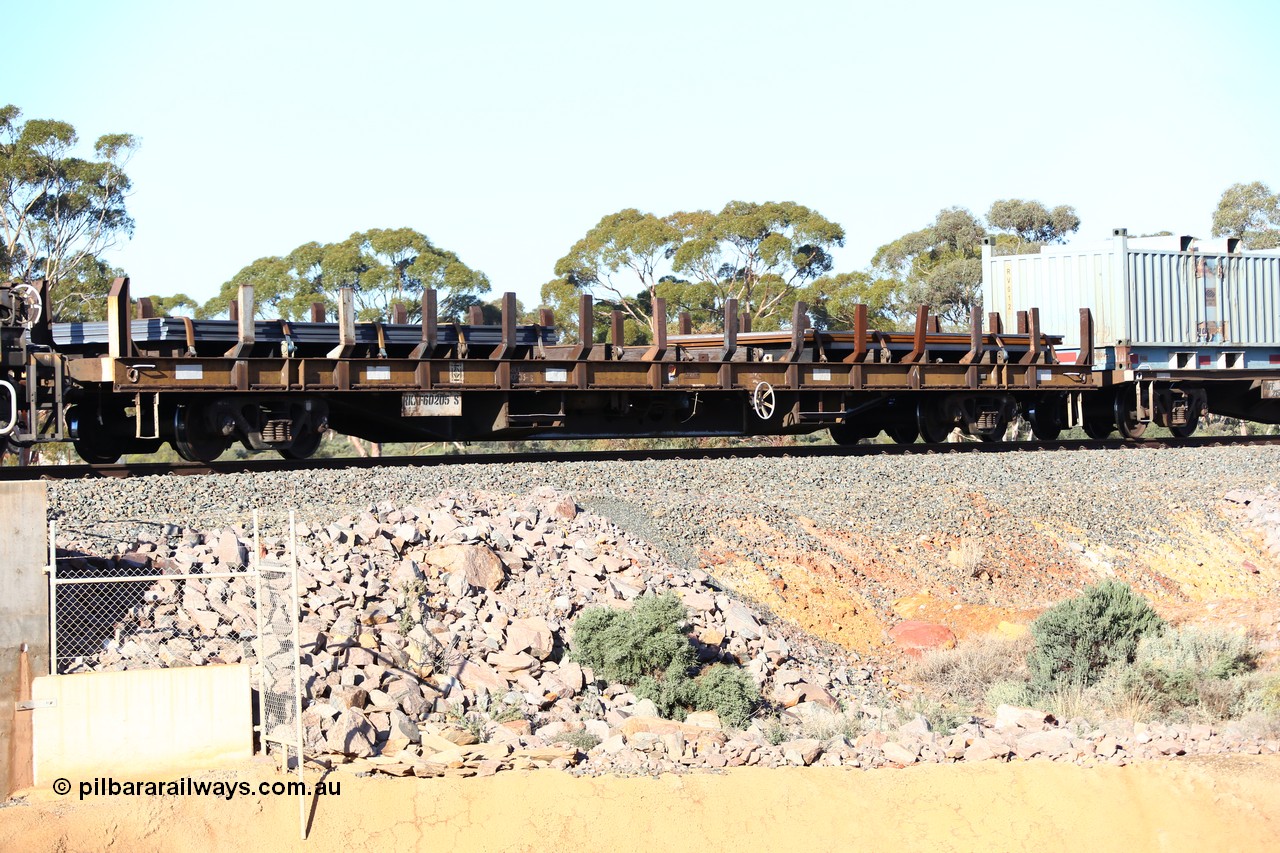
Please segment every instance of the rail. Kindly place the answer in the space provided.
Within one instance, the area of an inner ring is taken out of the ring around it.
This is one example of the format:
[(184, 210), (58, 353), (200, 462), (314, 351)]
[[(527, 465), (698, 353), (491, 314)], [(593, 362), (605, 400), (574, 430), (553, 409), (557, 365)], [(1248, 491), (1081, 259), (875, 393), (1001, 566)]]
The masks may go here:
[(216, 461), (208, 463), (146, 463), (115, 465), (55, 465), (0, 468), (0, 481), (84, 479), (174, 475), (178, 476), (403, 467), (527, 464), (773, 458), (795, 458), (814, 459), (888, 455), (895, 456), (964, 453), (1014, 453), (1093, 450), (1154, 450), (1246, 446), (1280, 446), (1280, 435), (1272, 436), (1206, 436), (1186, 438), (1165, 438), (1136, 442), (1118, 438), (1041, 441), (892, 444), (747, 446), (734, 447), (624, 450), (511, 452), (501, 451), (429, 456), (309, 458), (300, 460), (280, 459), (251, 459)]

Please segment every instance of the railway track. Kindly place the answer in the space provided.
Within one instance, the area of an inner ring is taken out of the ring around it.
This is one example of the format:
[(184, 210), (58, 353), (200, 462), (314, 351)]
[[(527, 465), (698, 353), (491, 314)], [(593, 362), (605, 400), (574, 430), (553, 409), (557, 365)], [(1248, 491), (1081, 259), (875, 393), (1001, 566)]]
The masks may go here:
[(500, 464), (704, 459), (801, 458), (920, 455), (960, 453), (1016, 453), (1083, 450), (1122, 450), (1145, 451), (1185, 448), (1242, 446), (1280, 446), (1280, 436), (1224, 436), (1220, 437), (1165, 438), (1136, 442), (1119, 439), (1074, 439), (1046, 441), (891, 444), (752, 446), (710, 448), (597, 450), (593, 451), (484, 452), (429, 456), (311, 458), (303, 460), (269, 458), (217, 461), (208, 463), (160, 462), (107, 465), (0, 466), (0, 481), (47, 480), (248, 473), (324, 469), (367, 469), (389, 467), (429, 467), (474, 464)]

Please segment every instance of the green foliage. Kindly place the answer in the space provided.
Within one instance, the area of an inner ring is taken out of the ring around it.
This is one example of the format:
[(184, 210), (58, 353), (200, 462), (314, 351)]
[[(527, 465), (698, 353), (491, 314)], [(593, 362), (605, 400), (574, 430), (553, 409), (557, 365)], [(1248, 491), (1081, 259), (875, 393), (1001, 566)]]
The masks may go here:
[[(718, 213), (703, 210), (659, 216), (630, 208), (604, 217), (555, 264), (557, 279), (543, 286), (543, 298), (562, 316), (576, 315), (578, 292), (591, 292), (625, 314), (636, 330), (628, 333), (628, 343), (637, 341), (658, 323), (666, 323), (682, 310), (689, 312), (696, 329), (710, 331), (722, 328), (724, 307), (728, 299), (737, 298), (740, 312), (748, 313), (756, 330), (776, 328), (785, 321), (802, 285), (831, 271), (831, 249), (844, 243), (843, 229), (817, 212), (793, 202), (754, 202), (732, 201)], [(668, 317), (653, 317), (654, 298), (668, 300)]]
[(1081, 222), (1073, 207), (1061, 205), (1048, 210), (1041, 202), (1012, 199), (995, 201), (988, 211), (987, 222), (992, 229), (1010, 234), (1016, 238), (1016, 242), (1010, 249), (1009, 253), (1022, 253), (1045, 244), (1065, 242), (1068, 235), (1077, 231)]
[(1247, 249), (1269, 249), (1280, 247), (1280, 194), (1273, 194), (1265, 183), (1255, 181), (1249, 184), (1237, 183), (1225, 190), (1213, 215), (1212, 224), (1212, 236), (1227, 236), (1240, 238)]
[(27, 281), (43, 277), (51, 281), (49, 313), (55, 318), (77, 317), (93, 295), (81, 289), (85, 284), (101, 285), (100, 254), (112, 246), (118, 237), (131, 235), (134, 223), (124, 204), (132, 185), (123, 168), (139, 145), (136, 138), (127, 134), (106, 134), (95, 141), (92, 159), (76, 155), (80, 140), (71, 123), (36, 118), (21, 123), (21, 112), (14, 104), (0, 108), (0, 278)]
[(892, 279), (875, 276), (868, 272), (852, 272), (829, 276), (824, 276), (811, 282), (803, 289), (801, 296), (810, 306), (809, 315), (815, 328), (846, 330), (855, 327), (855, 307), (860, 304), (867, 305), (868, 327), (884, 331), (897, 329), (895, 315), (900, 311), (898, 282)]
[(1022, 707), (1032, 704), (1033, 698), (1026, 681), (1004, 680), (992, 683), (985, 692), (984, 701), (987, 708), (993, 711), (1001, 705), (1008, 705)]
[(689, 677), (687, 669), (678, 664), (656, 677), (647, 675), (640, 678), (633, 689), (638, 698), (652, 700), (660, 716), (680, 720), (684, 720), (688, 708), (696, 706), (697, 688), (694, 680)]
[(637, 598), (631, 610), (622, 610), (606, 607), (588, 608), (579, 616), (572, 629), (573, 657), (583, 664), (591, 667), (598, 679), (636, 686), (645, 676), (655, 677), (689, 671), (696, 662), (695, 652), (685, 633), (685, 608), (675, 594), (669, 592), (659, 596), (647, 595)]
[(1207, 679), (1225, 679), (1251, 671), (1256, 666), (1257, 650), (1244, 635), (1227, 630), (1187, 628), (1167, 631), (1157, 636), (1146, 636), (1139, 642), (1135, 656), (1136, 666), (1172, 673), (1186, 673), (1192, 680)]
[(572, 628), (573, 659), (591, 667), (598, 679), (631, 685), (638, 698), (652, 700), (662, 716), (682, 720), (688, 709), (715, 710), (726, 725), (744, 727), (760, 701), (759, 690), (748, 674), (732, 667), (717, 664), (695, 679), (689, 676), (696, 666), (695, 650), (686, 633), (685, 609), (673, 592), (639, 597), (629, 612), (606, 607), (586, 609)]
[(1249, 708), (1266, 713), (1280, 714), (1280, 676), (1272, 676), (1250, 691), (1246, 697)]
[(1048, 693), (1063, 685), (1088, 686), (1094, 684), (1111, 664), (1133, 662), (1140, 638), (1160, 632), (1165, 624), (1145, 599), (1135, 594), (1128, 585), (1116, 580), (1108, 580), (1085, 589), (1079, 596), (1065, 601), (1045, 612), (1030, 626), (1034, 645), (1028, 659), (1033, 688)]
[(717, 663), (696, 679), (693, 701), (698, 710), (715, 710), (723, 723), (733, 728), (745, 728), (760, 701), (759, 689), (749, 674), (737, 668)]
[(557, 737), (556, 742), (560, 742), (565, 743), (584, 753), (588, 752), (595, 747), (599, 745), (601, 741), (599, 737), (584, 729), (578, 730), (566, 733)]
[(906, 305), (929, 304), (945, 322), (962, 323), (977, 302), (981, 276), (981, 247), (986, 231), (981, 222), (968, 210), (955, 207), (940, 211), (932, 224), (880, 247), (873, 257), (872, 264), (881, 276), (898, 282)]
[(202, 307), (204, 317), (224, 313), (243, 283), (255, 287), (255, 308), (258, 316), (298, 320), (308, 317), (311, 303), (323, 302), (329, 312), (334, 312), (341, 287), (353, 287), (358, 319), (364, 322), (388, 318), (393, 303), (405, 304), (409, 321), (416, 321), (421, 314), (420, 296), (428, 286), (440, 292), (438, 311), (443, 322), (461, 320), (472, 305), (481, 304), (478, 297), (490, 289), (488, 277), (464, 264), (455, 253), (435, 246), (426, 235), (409, 228), (358, 231), (345, 240), (331, 244), (305, 243), (286, 255), (258, 258), (224, 283), (218, 296)]

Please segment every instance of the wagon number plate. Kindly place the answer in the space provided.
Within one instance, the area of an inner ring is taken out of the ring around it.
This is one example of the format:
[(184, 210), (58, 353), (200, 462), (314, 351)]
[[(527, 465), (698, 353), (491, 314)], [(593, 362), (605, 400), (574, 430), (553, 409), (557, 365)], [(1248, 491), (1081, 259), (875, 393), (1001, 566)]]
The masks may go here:
[(402, 396), (402, 415), (406, 417), (439, 416), (460, 416), (462, 412), (462, 393), (455, 391), (434, 391), (430, 392), (405, 392)]
[(1280, 399), (1280, 380), (1263, 380), (1262, 385), (1262, 391), (1261, 395), (1263, 399)]

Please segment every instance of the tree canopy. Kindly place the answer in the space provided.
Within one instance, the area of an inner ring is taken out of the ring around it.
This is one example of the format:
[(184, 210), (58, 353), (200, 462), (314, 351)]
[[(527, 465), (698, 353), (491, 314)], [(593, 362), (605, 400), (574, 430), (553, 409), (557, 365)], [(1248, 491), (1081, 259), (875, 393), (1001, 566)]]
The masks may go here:
[(716, 214), (706, 210), (678, 212), (662, 216), (629, 208), (604, 217), (555, 264), (556, 280), (543, 286), (544, 299), (562, 305), (580, 291), (590, 292), (623, 312), (638, 329), (669, 319), (652, 317), (654, 298), (668, 299), (668, 311), (689, 310), (698, 326), (718, 324), (717, 316), (729, 298), (735, 298), (759, 328), (785, 319), (800, 287), (832, 270), (831, 248), (844, 244), (844, 229), (815, 211), (793, 202), (731, 202)]
[(415, 320), (420, 316), (420, 296), (426, 287), (440, 291), (439, 312), (442, 319), (461, 319), (471, 305), (482, 304), (479, 296), (491, 289), (487, 276), (463, 263), (455, 253), (433, 245), (426, 235), (409, 228), (377, 229), (355, 233), (343, 241), (327, 244), (309, 241), (285, 255), (259, 258), (243, 268), (221, 287), (220, 294), (201, 308), (204, 317), (222, 313), (236, 296), (241, 283), (255, 286), (255, 306), (259, 316), (298, 320), (308, 316), (310, 304), (321, 301), (332, 310), (342, 286), (353, 287), (358, 319), (366, 321), (388, 318), (393, 302), (405, 305), (408, 319)]
[(72, 319), (93, 313), (107, 292), (111, 278), (100, 256), (121, 236), (131, 236), (134, 223), (125, 207), (131, 184), (124, 168), (139, 143), (135, 136), (122, 133), (101, 135), (93, 145), (93, 159), (75, 155), (80, 141), (74, 126), (66, 122), (48, 119), (21, 120), (21, 112), (14, 104), (0, 108), (0, 273), (4, 278), (26, 281), (42, 278), (50, 280), (51, 316)]
[(941, 210), (930, 225), (907, 234), (879, 248), (872, 259), (872, 269), (883, 278), (896, 283), (897, 304), (908, 307), (918, 304), (929, 304), (943, 321), (955, 325), (964, 324), (978, 303), (982, 274), (981, 261), (983, 237), (995, 236), (997, 253), (1017, 253), (1036, 252), (1043, 245), (1063, 242), (1080, 227), (1080, 221), (1073, 207), (1062, 205), (1049, 209), (1037, 201), (1006, 199), (995, 202), (988, 211), (986, 224), (966, 208), (954, 207)]
[(1266, 184), (1257, 181), (1247, 184), (1237, 183), (1225, 190), (1213, 215), (1212, 226), (1212, 235), (1216, 237), (1226, 236), (1240, 238), (1245, 247), (1251, 249), (1268, 249), (1280, 247), (1280, 194), (1273, 194)]

